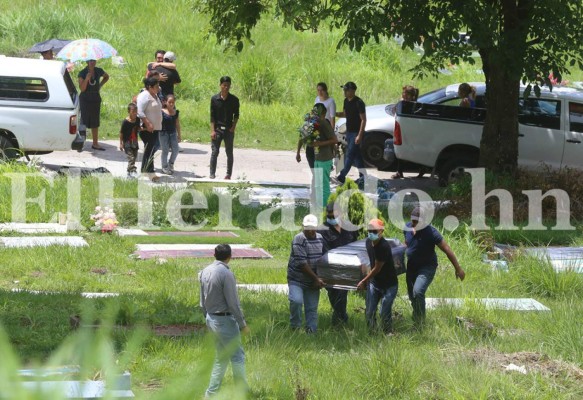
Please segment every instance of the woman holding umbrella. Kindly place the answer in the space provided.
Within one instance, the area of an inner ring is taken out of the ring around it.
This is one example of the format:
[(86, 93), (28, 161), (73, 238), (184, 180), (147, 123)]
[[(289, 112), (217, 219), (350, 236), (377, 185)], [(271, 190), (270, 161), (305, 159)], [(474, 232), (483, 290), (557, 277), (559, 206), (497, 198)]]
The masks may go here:
[(87, 67), (80, 71), (78, 75), (79, 81), (79, 87), (81, 92), (80, 97), (80, 107), (82, 120), (86, 127), (91, 129), (92, 137), (92, 149), (99, 150), (106, 150), (98, 144), (98, 129), (100, 125), (100, 115), (101, 101), (100, 90), (103, 85), (109, 80), (109, 76), (102, 68), (96, 67), (96, 60), (91, 59), (87, 61)]

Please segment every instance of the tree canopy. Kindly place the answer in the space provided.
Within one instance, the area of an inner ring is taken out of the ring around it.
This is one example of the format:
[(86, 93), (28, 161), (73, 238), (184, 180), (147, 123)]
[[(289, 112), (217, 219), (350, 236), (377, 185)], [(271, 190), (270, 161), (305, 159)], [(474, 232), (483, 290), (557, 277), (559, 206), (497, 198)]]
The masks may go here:
[[(299, 31), (316, 31), (322, 28), (340, 29), (343, 34), (338, 46), (347, 46), (358, 51), (365, 43), (399, 35), (403, 37), (403, 48), (423, 47), (424, 54), (412, 72), (417, 77), (433, 74), (451, 63), (467, 62), (476, 63), (471, 53), (477, 50), (481, 58), (487, 89), (488, 117), (485, 124), (480, 153), (480, 164), (495, 171), (515, 172), (518, 155), (518, 95), (521, 83), (534, 83), (534, 90), (537, 95), (542, 84), (553, 86), (549, 74), (559, 80), (574, 67), (583, 68), (583, 8), (580, 0), (447, 0), (441, 1), (409, 0), (195, 0), (196, 7), (210, 16), (211, 33), (215, 34), (219, 43), (242, 50), (246, 41), (252, 41), (252, 31), (262, 16), (271, 15)], [(459, 31), (469, 32), (469, 42), (459, 40)], [(525, 92), (530, 93), (530, 84)]]

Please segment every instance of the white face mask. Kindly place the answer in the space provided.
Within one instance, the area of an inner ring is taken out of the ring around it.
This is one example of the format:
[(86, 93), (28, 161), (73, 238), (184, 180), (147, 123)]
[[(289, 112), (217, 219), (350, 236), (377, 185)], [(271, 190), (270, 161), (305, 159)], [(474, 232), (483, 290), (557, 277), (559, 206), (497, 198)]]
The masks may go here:
[(327, 220), (326, 220), (330, 225), (335, 226), (339, 224), (339, 219), (337, 218), (332, 218), (334, 219), (327, 218)]

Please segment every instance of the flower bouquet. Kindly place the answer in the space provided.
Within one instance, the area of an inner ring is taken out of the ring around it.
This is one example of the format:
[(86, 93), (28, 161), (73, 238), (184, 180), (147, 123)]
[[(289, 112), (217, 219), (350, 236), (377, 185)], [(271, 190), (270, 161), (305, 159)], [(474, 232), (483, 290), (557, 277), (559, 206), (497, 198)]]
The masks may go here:
[(305, 145), (311, 145), (319, 139), (318, 133), (319, 125), (319, 119), (317, 111), (314, 107), (309, 113), (305, 114), (304, 119), (304, 124), (298, 129), (301, 142)]
[(107, 207), (103, 207), (97, 206), (95, 209), (95, 213), (90, 216), (91, 220), (95, 221), (95, 226), (100, 229), (102, 233), (110, 233), (116, 228), (119, 223), (114, 212), (112, 208)]

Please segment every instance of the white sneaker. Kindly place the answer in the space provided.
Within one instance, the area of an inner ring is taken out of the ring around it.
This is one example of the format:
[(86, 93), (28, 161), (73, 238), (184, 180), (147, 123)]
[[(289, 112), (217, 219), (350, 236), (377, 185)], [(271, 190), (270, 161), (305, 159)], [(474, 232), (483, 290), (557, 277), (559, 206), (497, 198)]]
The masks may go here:
[(162, 168), (162, 173), (167, 175), (171, 175), (172, 173), (170, 169), (168, 168)]

